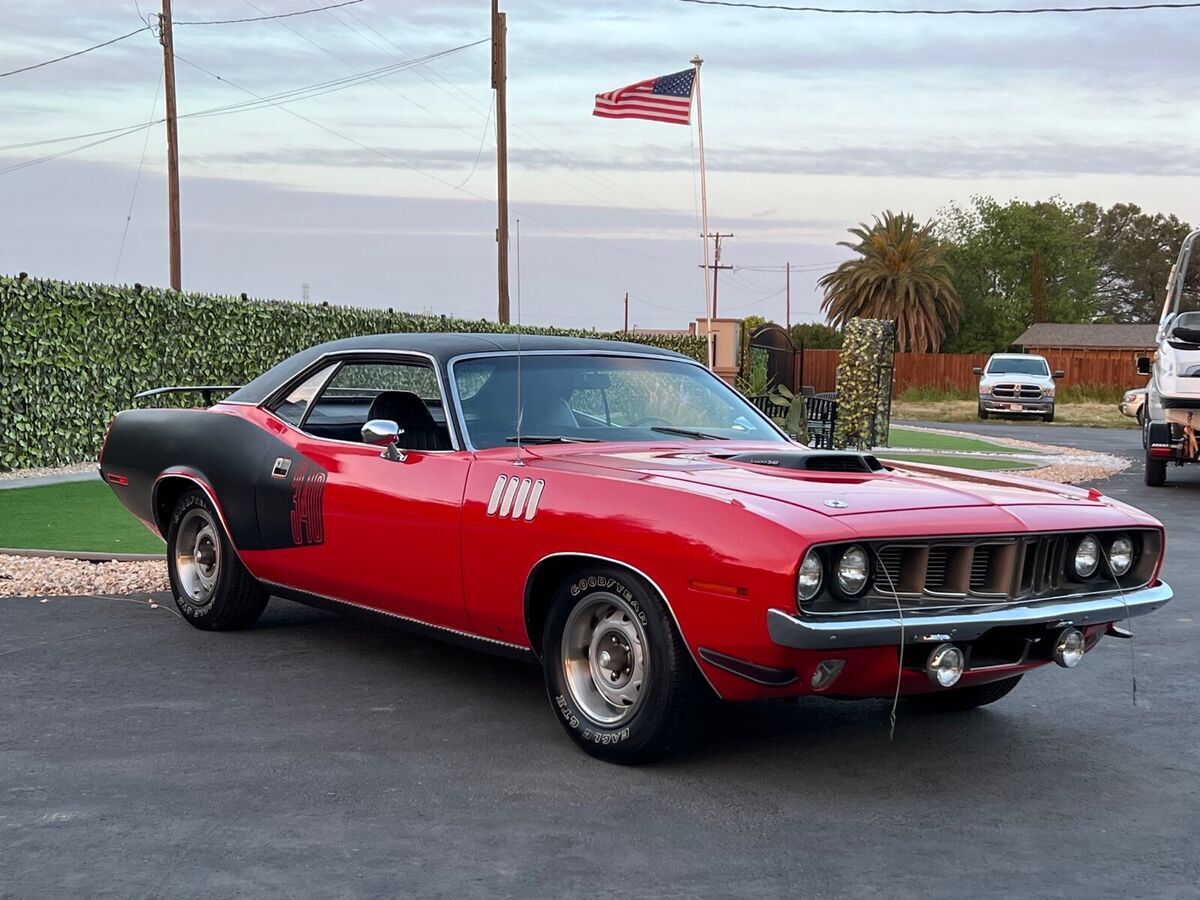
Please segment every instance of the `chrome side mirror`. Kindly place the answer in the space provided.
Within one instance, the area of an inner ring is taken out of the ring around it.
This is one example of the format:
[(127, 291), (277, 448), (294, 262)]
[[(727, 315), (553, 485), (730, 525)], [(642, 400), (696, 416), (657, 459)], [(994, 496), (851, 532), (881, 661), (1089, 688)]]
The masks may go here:
[(398, 449), (397, 442), (404, 432), (394, 420), (374, 419), (365, 423), (361, 430), (363, 442), (372, 445), (385, 447), (382, 457), (393, 461), (401, 461), (405, 460), (405, 454)]

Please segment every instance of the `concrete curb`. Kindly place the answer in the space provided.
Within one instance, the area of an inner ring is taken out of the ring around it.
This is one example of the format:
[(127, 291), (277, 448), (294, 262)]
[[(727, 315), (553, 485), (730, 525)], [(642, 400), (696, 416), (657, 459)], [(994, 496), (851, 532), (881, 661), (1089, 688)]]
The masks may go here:
[(165, 551), (161, 554), (111, 553), (105, 553), (81, 551), (7, 548), (0, 548), (0, 556), (12, 556), (34, 558), (49, 558), (75, 560), (98, 563), (115, 561), (122, 562), (165, 561)]
[(0, 479), (0, 490), (36, 487), (64, 483), (84, 482), (101, 479), (98, 469), (93, 471), (46, 475), (4, 479)]

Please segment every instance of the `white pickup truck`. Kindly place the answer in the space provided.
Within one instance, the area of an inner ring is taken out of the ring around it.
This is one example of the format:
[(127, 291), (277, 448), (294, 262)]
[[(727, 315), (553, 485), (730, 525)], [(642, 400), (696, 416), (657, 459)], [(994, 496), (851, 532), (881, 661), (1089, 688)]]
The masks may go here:
[(1167, 293), (1156, 337), (1157, 347), (1153, 357), (1140, 357), (1137, 361), (1137, 372), (1150, 376), (1144, 407), (1143, 443), (1145, 451), (1144, 483), (1153, 487), (1165, 484), (1168, 462), (1179, 466), (1200, 461), (1196, 429), (1200, 424), (1200, 263), (1193, 259), (1193, 247), (1200, 234), (1199, 230), (1191, 233), (1185, 239), (1168, 281)]
[(1054, 420), (1056, 386), (1054, 381), (1065, 376), (1061, 370), (1052, 373), (1046, 359), (1039, 355), (998, 353), (991, 356), (985, 366), (973, 368), (973, 374), (980, 376), (978, 410), (979, 419), (988, 419), (990, 414), (1011, 415), (1038, 415), (1048, 423)]

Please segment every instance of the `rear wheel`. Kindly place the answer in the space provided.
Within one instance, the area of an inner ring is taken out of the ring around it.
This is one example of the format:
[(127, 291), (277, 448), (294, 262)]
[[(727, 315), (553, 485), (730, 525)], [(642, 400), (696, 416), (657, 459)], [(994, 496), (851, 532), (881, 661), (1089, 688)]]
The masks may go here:
[(542, 650), (546, 690), (560, 724), (580, 747), (597, 758), (620, 763), (638, 763), (658, 759), (693, 742), (700, 732), (712, 697), (662, 600), (633, 575), (611, 566), (578, 570), (560, 588), (545, 623)]
[(184, 618), (195, 627), (206, 630), (232, 630), (246, 627), (258, 620), (270, 596), (243, 566), (221, 526), (215, 510), (204, 491), (193, 489), (184, 493), (177, 502), (168, 530), (167, 551), (169, 578), (177, 607)]
[(997, 701), (1012, 691), (1023, 677), (1018, 675), (1010, 678), (981, 685), (947, 690), (914, 696), (911, 700), (914, 706), (933, 711), (963, 711), (977, 708)]
[(1149, 450), (1147, 450), (1145, 458), (1144, 481), (1147, 486), (1162, 486), (1166, 482), (1167, 460), (1156, 458), (1150, 456)]

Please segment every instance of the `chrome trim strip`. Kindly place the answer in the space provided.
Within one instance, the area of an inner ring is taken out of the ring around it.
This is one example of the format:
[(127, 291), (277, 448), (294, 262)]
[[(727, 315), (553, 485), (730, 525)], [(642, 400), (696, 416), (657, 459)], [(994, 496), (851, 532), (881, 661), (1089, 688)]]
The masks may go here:
[(531, 647), (500, 640), (437, 624), (366, 605), (273, 581), (260, 580), (260, 583), (268, 587), (274, 587), (295, 593), (309, 595), (320, 599), (407, 622), (460, 637), (496, 645), (529, 653), (533, 652)]
[(447, 400), (450, 396), (447, 390), (447, 379), (436, 357), (431, 354), (413, 350), (354, 349), (350, 350), (328, 351), (315, 359), (299, 373), (268, 394), (262, 402), (245, 404), (259, 407), (280, 421), (309, 438), (330, 443), (363, 446), (359, 443), (319, 437), (304, 432), (274, 414), (268, 407), (277, 401), (287, 389), (302, 382), (322, 367), (326, 360), (332, 359), (340, 362), (380, 356), (418, 358), (429, 363), (437, 379), (443, 409), (446, 414), (447, 427), (453, 451), (409, 451), (424, 453), (438, 453), (459, 451), (463, 449), (463, 443), (460, 439), (458, 423), (453, 420)]
[(532, 484), (532, 479), (528, 478), (523, 478), (515, 499), (511, 513), (511, 517), (515, 520), (521, 518), (526, 500), (529, 494)]
[(509, 481), (503, 496), (498, 514), (502, 518), (508, 516), (511, 508), (514, 496), (520, 484), (520, 479), (516, 477), (512, 477)]
[(538, 510), (539, 501), (545, 486), (545, 481), (540, 479), (535, 481), (529, 498), (525, 513), (525, 521), (531, 521), (535, 516)]
[[(701, 665), (701, 661), (688, 643), (675, 613), (667, 596), (658, 584), (643, 571), (623, 561), (587, 552), (573, 551), (560, 551), (543, 556), (532, 566), (526, 580), (523, 604), (529, 598), (529, 581), (533, 574), (546, 560), (566, 556), (580, 557), (599, 561), (622, 567), (634, 573), (646, 581), (662, 599), (690, 655), (704, 679), (717, 697), (721, 697), (720, 692), (712, 682)], [(527, 638), (532, 646), (532, 638), (527, 634)]]
[[(519, 350), (520, 356), (602, 356), (662, 360), (696, 366), (708, 373), (734, 394), (738, 393), (713, 373), (702, 363), (689, 357), (663, 354), (641, 353), (625, 350), (574, 349), (552, 350)], [(457, 355), (448, 359), (446, 365), (451, 397), (464, 447), (472, 452), (478, 449), (471, 443), (466, 425), (466, 419), (454, 374), (454, 366), (461, 361), (471, 359), (516, 356), (518, 351), (479, 351)], [(746, 405), (775, 433), (782, 437), (787, 444), (797, 446), (795, 442), (764, 413), (745, 400)]]
[(963, 641), (975, 639), (994, 627), (1045, 625), (1049, 627), (1072, 625), (1081, 626), (1121, 620), (1153, 612), (1171, 600), (1174, 592), (1164, 581), (1153, 586), (1081, 601), (1055, 599), (962, 613), (923, 614), (915, 611), (901, 617), (890, 615), (872, 615), (854, 619), (814, 620), (776, 609), (767, 610), (768, 633), (774, 643), (794, 649), (821, 650), (899, 645), (902, 639), (907, 643), (923, 643), (927, 633), (936, 632), (939, 640)]
[(492, 516), (497, 512), (502, 494), (508, 477), (502, 474), (498, 476), (489, 500), (486, 512), (487, 516)]

